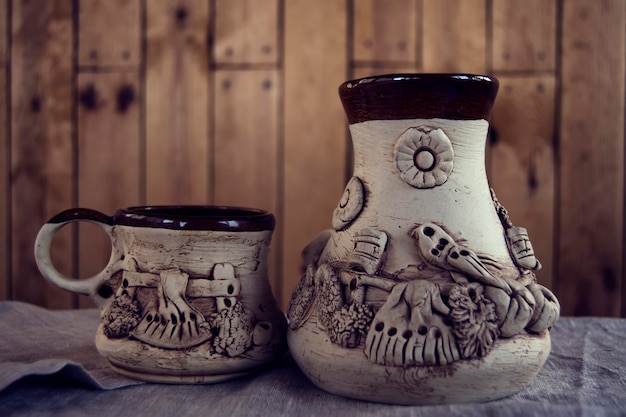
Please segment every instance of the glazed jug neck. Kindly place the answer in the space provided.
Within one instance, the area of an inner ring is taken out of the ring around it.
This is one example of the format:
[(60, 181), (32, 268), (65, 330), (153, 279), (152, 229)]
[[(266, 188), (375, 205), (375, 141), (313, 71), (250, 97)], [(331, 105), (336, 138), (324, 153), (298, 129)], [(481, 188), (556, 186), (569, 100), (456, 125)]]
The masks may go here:
[[(322, 258), (329, 260), (345, 258), (353, 249), (355, 236), (374, 230), (379, 234), (384, 233), (390, 243), (386, 251), (384, 267), (386, 273), (397, 276), (406, 268), (420, 264), (421, 260), (415, 249), (413, 232), (417, 227), (429, 223), (438, 225), (456, 240), (466, 242), (475, 252), (488, 254), (506, 270), (510, 269), (515, 274), (504, 235), (503, 227), (494, 206), (485, 170), (485, 142), (489, 125), (488, 120), (498, 87), (497, 80), (488, 77), (461, 75), (385, 75), (348, 82), (340, 86), (340, 94), (349, 121), (354, 150), (354, 184), (362, 184), (360, 192), (349, 184), (344, 194), (346, 203), (340, 202), (335, 237), (327, 246)], [(343, 221), (355, 191), (363, 207), (349, 216), (349, 223)]]

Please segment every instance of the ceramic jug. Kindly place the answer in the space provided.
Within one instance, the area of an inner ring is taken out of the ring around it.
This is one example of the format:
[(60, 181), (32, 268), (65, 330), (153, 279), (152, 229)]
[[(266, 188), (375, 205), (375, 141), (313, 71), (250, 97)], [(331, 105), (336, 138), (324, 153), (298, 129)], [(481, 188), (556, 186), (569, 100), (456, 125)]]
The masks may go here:
[(549, 329), (559, 315), (559, 303), (550, 291), (537, 283), (535, 272), (542, 264), (536, 259), (526, 229), (514, 225), (488, 184), (485, 168), (485, 145), (491, 111), (498, 88), (497, 79), (488, 76), (439, 74), (394, 74), (349, 81), (338, 88), (347, 117), (354, 148), (354, 171), (332, 215), (332, 229), (324, 231), (303, 251), (305, 271), (293, 294), (288, 312), (289, 326), (288, 341), (293, 357), (309, 379), (319, 387), (333, 393), (364, 400), (404, 404), (430, 404), (489, 401), (517, 392), (534, 379), (550, 352)]

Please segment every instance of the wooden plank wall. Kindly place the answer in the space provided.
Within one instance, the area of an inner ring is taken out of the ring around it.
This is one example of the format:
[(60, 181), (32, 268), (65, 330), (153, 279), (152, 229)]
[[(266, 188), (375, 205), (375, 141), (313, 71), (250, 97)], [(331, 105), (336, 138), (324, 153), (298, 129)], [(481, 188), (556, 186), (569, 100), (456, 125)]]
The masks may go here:
[[(73, 114), (75, 76), (75, 35), (72, 3), (65, 0), (54, 0), (44, 2), (18, 1), (9, 3), (10, 55), (8, 88), (10, 92), (10, 137), (10, 193), (4, 200), (10, 208), (10, 235), (4, 242), (10, 242), (11, 258), (10, 282), (12, 298), (56, 308), (71, 306), (73, 297), (69, 294), (42, 284), (33, 261), (33, 241), (41, 223), (57, 212), (75, 204), (76, 167)], [(58, 269), (65, 274), (75, 274), (74, 251), (76, 244), (72, 228), (66, 228), (53, 245), (52, 254)]]
[[(346, 79), (391, 72), (461, 72), (494, 74), (500, 81), (500, 91), (493, 114), (486, 161), (491, 184), (516, 225), (527, 227), (542, 265), (538, 279), (557, 293), (565, 315), (626, 316), (624, 221), (624, 150), (626, 47), (626, 0), (48, 0), (0, 0), (0, 298), (30, 302), (51, 308), (89, 307), (90, 302), (52, 288), (41, 279), (32, 259), (32, 245), (39, 226), (59, 210), (80, 205), (111, 213), (117, 208), (137, 204), (216, 204), (260, 207), (275, 212), (278, 222), (272, 246), (271, 285), (284, 308), (300, 275), (300, 250), (321, 230), (330, 226), (331, 213), (351, 172), (351, 146), (336, 87)], [(58, 268), (67, 274), (85, 277), (94, 274), (109, 256), (109, 241), (96, 227), (69, 227), (55, 239), (54, 256)]]

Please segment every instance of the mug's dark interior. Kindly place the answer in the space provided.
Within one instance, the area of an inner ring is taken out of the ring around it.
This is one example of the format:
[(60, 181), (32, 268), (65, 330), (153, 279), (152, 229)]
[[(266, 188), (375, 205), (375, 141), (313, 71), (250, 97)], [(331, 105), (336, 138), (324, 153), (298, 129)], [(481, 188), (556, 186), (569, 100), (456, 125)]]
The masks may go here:
[(151, 227), (173, 229), (198, 230), (236, 231), (248, 231), (273, 230), (275, 223), (274, 217), (271, 213), (259, 209), (223, 206), (138, 206), (119, 210), (114, 217), (114, 224), (141, 227)]
[(136, 214), (163, 217), (193, 217), (197, 218), (202, 217), (217, 217), (221, 218), (244, 217), (256, 216), (268, 213), (262, 210), (254, 209), (233, 207), (221, 206), (147, 206), (145, 207), (131, 207), (126, 209), (127, 212)]

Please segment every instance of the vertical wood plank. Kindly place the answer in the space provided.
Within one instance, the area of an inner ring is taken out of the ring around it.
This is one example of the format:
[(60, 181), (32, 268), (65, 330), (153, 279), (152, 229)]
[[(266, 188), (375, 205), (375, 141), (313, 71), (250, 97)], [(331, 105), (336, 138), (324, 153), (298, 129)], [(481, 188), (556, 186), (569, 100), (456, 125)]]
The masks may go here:
[[(134, 73), (114, 73), (80, 74), (78, 78), (78, 184), (78, 201), (80, 206), (93, 208), (111, 214), (118, 208), (140, 203), (139, 115), (137, 103), (139, 99), (138, 74)], [(139, 67), (141, 58), (140, 39), (141, 21), (140, 17), (141, 7), (139, 0), (79, 0), (79, 48), (78, 55), (79, 65), (84, 69), (115, 68), (125, 70)], [(111, 245), (108, 237), (97, 226), (81, 222), (78, 237), (78, 273), (80, 277), (93, 276), (105, 266), (110, 256)], [(79, 307), (93, 307), (90, 298), (80, 296)]]
[(216, 0), (216, 11), (214, 49), (214, 58), (217, 63), (236, 63), (240, 64), (261, 63), (276, 63), (279, 55), (278, 46), (278, 0)]
[[(140, 188), (139, 184), (140, 170), (139, 110), (138, 75), (134, 73), (122, 72), (120, 73), (81, 73), (78, 77), (78, 184), (79, 206), (93, 208), (112, 216), (116, 209), (139, 204)], [(111, 253), (111, 244), (108, 236), (96, 226), (81, 223), (79, 227), (79, 277), (90, 277), (101, 271), (108, 261)], [(90, 306), (91, 302), (81, 297), (80, 302), (81, 306)]]
[(422, 14), (423, 40), (422, 38), (423, 61), (422, 69), (426, 72), (441, 72), (482, 73), (486, 72), (486, 45), (485, 0), (443, 0), (431, 1), (427, 0), (423, 2)]
[(285, 2), (284, 111), (284, 198), (283, 221), (284, 238), (283, 265), (283, 309), (287, 304), (291, 293), (301, 274), (301, 250), (322, 230), (331, 226), (332, 212), (340, 197), (345, 184), (346, 136), (346, 123), (337, 92), (338, 85), (347, 77), (346, 1), (322, 0), (313, 2), (306, 0), (290, 0)]
[(140, 0), (79, 0), (79, 41), (78, 62), (80, 66), (99, 66), (138, 67), (141, 58), (140, 47)]
[(551, 71), (555, 69), (556, 7), (557, 1), (531, 0), (520, 1), (502, 0), (493, 0), (493, 36), (492, 40), (493, 54), (493, 71), (509, 70), (526, 71)]
[(11, 286), (10, 279), (11, 275), (10, 266), (10, 261), (11, 246), (9, 222), (10, 222), (10, 191), (9, 184), (10, 150), (6, 126), (7, 124), (7, 73), (5, 65), (1, 65), (0, 68), (0, 275), (0, 300), (4, 300), (9, 299)]
[(570, 0), (563, 3), (562, 44), (562, 81), (560, 132), (560, 209), (558, 294), (564, 307), (562, 314), (614, 316), (620, 314), (623, 246), (624, 208), (624, 120), (626, 3), (621, 1)]
[[(215, 76), (216, 93), (215, 108), (215, 156), (215, 204), (248, 207), (264, 209), (277, 215), (278, 207), (278, 159), (279, 141), (278, 118), (279, 78), (277, 70), (219, 70)], [(270, 269), (270, 283), (275, 294), (278, 299), (281, 285), (279, 261), (280, 239), (282, 230), (279, 222), (273, 236)]]
[(146, 160), (147, 204), (206, 204), (210, 198), (210, 185), (209, 176), (212, 171), (209, 155), (209, 60), (207, 44), (209, 21), (208, 0), (162, 0), (147, 2), (146, 124)]
[(8, 36), (8, 0), (0, 0), (0, 275), (0, 300), (9, 299), (11, 286), (10, 282), (11, 276), (10, 266), (11, 246), (9, 230), (10, 196), (9, 178), (10, 166), (10, 156), (9, 137), (7, 130), (8, 105), (7, 96), (7, 73), (6, 68)]
[(414, 62), (416, 57), (416, 23), (417, 17), (416, 0), (355, 0), (354, 5), (354, 28), (353, 59), (357, 61), (389, 61)]
[(554, 129), (555, 80), (554, 76), (529, 76), (521, 77), (499, 77), (500, 89), (492, 117), (492, 134), (495, 139), (492, 147), (490, 176), (489, 180), (499, 200), (508, 211), (514, 225), (527, 228), (536, 255), (542, 264), (542, 268), (537, 274), (539, 282), (549, 288), (553, 288), (553, 255), (555, 187), (554, 171), (555, 167), (553, 145)]
[(8, 55), (7, 51), (8, 43), (8, 0), (0, 0), (0, 62), (4, 62), (8, 61)]
[(220, 156), (215, 160), (215, 199), (217, 204), (237, 205), (255, 207), (275, 212), (277, 207), (277, 164), (278, 136), (277, 115), (278, 83), (277, 70), (225, 70), (216, 72), (215, 143), (215, 154)]
[[(33, 247), (36, 234), (43, 223), (56, 213), (73, 205), (72, 85), (72, 2), (64, 0), (54, 0), (42, 2), (17, 0), (12, 3), (13, 7), (11, 70), (12, 109), (12, 260), (13, 298), (52, 308), (72, 308), (72, 295), (46, 284), (38, 271), (33, 258)], [(73, 267), (72, 253), (74, 244), (71, 233), (67, 230), (61, 232), (53, 245), (52, 254), (56, 266), (62, 273), (71, 275)]]

